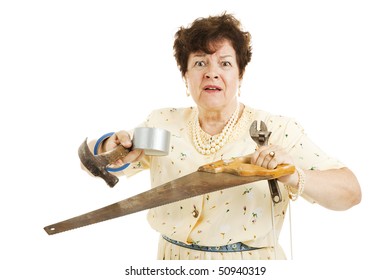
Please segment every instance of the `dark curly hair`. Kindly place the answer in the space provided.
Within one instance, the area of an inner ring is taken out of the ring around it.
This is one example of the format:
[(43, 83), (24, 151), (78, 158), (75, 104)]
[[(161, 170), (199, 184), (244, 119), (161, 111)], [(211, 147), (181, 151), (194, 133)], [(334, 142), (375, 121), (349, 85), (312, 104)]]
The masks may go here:
[(198, 18), (187, 28), (182, 27), (176, 32), (173, 49), (177, 64), (182, 75), (184, 77), (188, 68), (188, 59), (190, 54), (194, 52), (201, 51), (208, 54), (214, 53), (215, 51), (216, 44), (225, 39), (229, 40), (236, 53), (237, 61), (239, 68), (239, 77), (242, 78), (245, 71), (246, 65), (250, 62), (252, 54), (251, 39), (250, 33), (242, 31), (241, 24), (233, 15), (224, 13), (219, 16), (210, 16), (207, 18)]

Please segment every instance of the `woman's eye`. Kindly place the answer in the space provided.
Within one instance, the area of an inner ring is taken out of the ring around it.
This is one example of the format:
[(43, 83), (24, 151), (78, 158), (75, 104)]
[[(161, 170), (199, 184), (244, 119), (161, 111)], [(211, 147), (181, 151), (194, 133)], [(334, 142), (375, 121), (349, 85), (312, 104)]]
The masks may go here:
[(204, 61), (196, 61), (195, 64), (195, 66), (200, 66), (201, 67), (206, 65)]
[(232, 64), (228, 61), (224, 61), (222, 62), (222, 66), (225, 66), (223, 67), (228, 66), (232, 66)]

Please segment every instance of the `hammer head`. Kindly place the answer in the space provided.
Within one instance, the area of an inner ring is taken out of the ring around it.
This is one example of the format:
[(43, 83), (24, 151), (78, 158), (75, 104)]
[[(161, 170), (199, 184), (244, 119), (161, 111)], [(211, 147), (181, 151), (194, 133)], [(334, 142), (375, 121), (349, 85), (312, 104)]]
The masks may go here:
[(90, 150), (87, 144), (87, 138), (80, 146), (78, 150), (78, 154), (81, 161), (85, 168), (89, 171), (95, 176), (100, 177), (105, 180), (107, 184), (111, 187), (115, 186), (119, 180), (118, 178), (107, 171), (107, 166), (111, 163), (105, 155), (99, 155), (95, 156)]

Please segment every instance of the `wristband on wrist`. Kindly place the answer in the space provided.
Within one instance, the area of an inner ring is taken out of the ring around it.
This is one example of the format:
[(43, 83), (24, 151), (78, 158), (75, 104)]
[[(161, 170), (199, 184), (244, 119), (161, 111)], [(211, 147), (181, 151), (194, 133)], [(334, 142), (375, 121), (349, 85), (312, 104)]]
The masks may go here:
[(301, 196), (304, 190), (304, 188), (306, 176), (304, 172), (301, 168), (297, 167), (295, 167), (296, 170), (298, 174), (298, 183), (297, 188), (291, 187), (293, 186), (286, 185), (287, 191), (288, 189), (289, 198), (293, 201), (297, 200), (299, 196)]
[[(95, 144), (93, 151), (94, 156), (95, 155), (99, 155), (98, 154), (99, 147), (103, 141), (110, 137), (115, 133), (113, 132), (109, 132), (111, 133), (107, 133), (100, 137)], [(107, 170), (107, 171), (112, 172), (118, 172), (123, 170), (127, 168), (130, 164), (131, 163), (127, 163), (122, 166), (117, 168), (112, 168), (108, 167)]]

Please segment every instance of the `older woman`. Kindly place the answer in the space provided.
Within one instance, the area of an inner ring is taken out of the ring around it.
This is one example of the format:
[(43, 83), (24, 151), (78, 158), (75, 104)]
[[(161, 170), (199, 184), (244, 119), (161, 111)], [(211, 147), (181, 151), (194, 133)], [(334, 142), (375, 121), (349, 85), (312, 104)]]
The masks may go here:
[[(148, 219), (151, 226), (161, 234), (158, 255), (160, 259), (285, 259), (284, 253), (277, 241), (283, 222), (289, 199), (301, 195), (308, 200), (333, 210), (345, 210), (359, 203), (361, 198), (360, 187), (353, 173), (339, 161), (329, 157), (308, 139), (303, 130), (294, 120), (284, 117), (272, 115), (262, 110), (254, 109), (239, 102), (240, 88), (245, 69), (251, 58), (250, 33), (242, 31), (240, 22), (231, 15), (224, 15), (197, 19), (187, 28), (182, 27), (176, 34), (174, 45), (175, 57), (187, 88), (187, 94), (195, 101), (196, 107), (175, 109), (161, 109), (152, 112), (142, 126), (165, 128), (171, 132), (171, 149), (169, 155), (164, 157), (153, 157), (145, 156), (142, 150), (133, 150), (117, 164), (131, 163), (129, 167), (119, 171), (124, 174), (130, 176), (144, 169), (150, 169), (152, 188), (197, 170), (199, 166), (221, 159), (253, 154), (251, 163), (271, 169), (282, 163), (295, 164), (297, 171), (293, 174), (279, 178), (283, 200), (277, 204), (272, 203), (267, 182), (262, 181), (200, 196), (152, 209), (148, 212)], [(272, 133), (267, 146), (257, 147), (247, 131), (254, 120), (264, 121)], [(95, 148), (101, 152), (108, 151), (120, 144), (131, 147), (131, 131), (119, 131), (108, 138), (95, 144)]]

